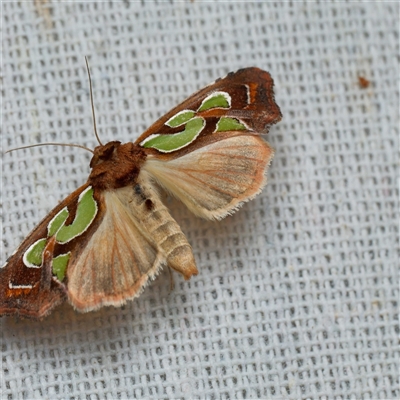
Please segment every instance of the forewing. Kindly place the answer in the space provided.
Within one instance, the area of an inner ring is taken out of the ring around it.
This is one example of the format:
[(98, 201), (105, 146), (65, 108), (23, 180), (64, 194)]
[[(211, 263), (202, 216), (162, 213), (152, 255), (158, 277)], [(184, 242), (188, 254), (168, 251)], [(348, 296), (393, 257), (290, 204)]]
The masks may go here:
[[(182, 154), (187, 151), (187, 146), (197, 144), (198, 139), (223, 132), (239, 130), (256, 134), (264, 134), (268, 132), (269, 126), (278, 122), (281, 118), (281, 112), (274, 99), (273, 86), (273, 80), (268, 72), (253, 67), (242, 69), (228, 75), (224, 78), (219, 79), (191, 96), (158, 120), (143, 133), (135, 143), (147, 148), (155, 154), (153, 145), (158, 136), (176, 135), (176, 144), (161, 143), (165, 148), (158, 149), (159, 156), (169, 155), (173, 152)], [(182, 133), (185, 126), (187, 131)], [(166, 137), (163, 141), (169, 141)]]
[[(49, 224), (52, 219), (65, 208), (69, 208), (72, 213), (75, 208), (80, 195), (88, 187), (85, 184), (70, 195), (49, 213), (33, 231), (28, 236), (0, 270), (0, 315), (16, 315), (34, 318), (40, 318), (46, 315), (55, 307), (67, 299), (65, 285), (51, 276), (51, 271), (48, 270), (52, 260), (47, 262), (46, 267), (40, 265), (36, 265), (25, 258), (24, 263), (24, 256), (33, 245), (42, 239), (47, 238)], [(48, 244), (49, 251), (52, 243)]]
[(273, 154), (272, 148), (260, 136), (238, 133), (234, 134), (229, 132), (213, 142), (205, 145), (174, 159), (164, 159), (149, 156), (142, 169), (150, 174), (163, 187), (183, 202), (196, 215), (209, 219), (220, 219), (231, 213), (243, 203), (249, 200), (261, 191), (266, 182), (265, 173)]

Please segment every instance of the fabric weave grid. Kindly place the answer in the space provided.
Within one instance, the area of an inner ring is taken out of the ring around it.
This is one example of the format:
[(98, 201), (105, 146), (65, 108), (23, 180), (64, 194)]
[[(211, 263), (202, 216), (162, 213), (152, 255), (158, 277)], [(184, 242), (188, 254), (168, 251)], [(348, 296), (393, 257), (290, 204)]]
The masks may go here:
[[(3, 2), (3, 103), (2, 150), (43, 142), (75, 143), (94, 148), (96, 143), (93, 132), (84, 55), (90, 58), (98, 127), (102, 141), (133, 141), (156, 119), (196, 90), (230, 71), (253, 65), (269, 71), (275, 80), (276, 99), (285, 118), (271, 129), (268, 140), (277, 151), (268, 174), (269, 184), (260, 195), (234, 215), (218, 223), (199, 220), (175, 200), (165, 199), (192, 245), (200, 274), (188, 282), (175, 275), (175, 289), (170, 293), (168, 272), (164, 271), (141, 297), (120, 309), (108, 308), (90, 314), (78, 314), (65, 304), (42, 322), (1, 319), (2, 369), (0, 388), (3, 398), (133, 399), (138, 398), (246, 399), (350, 398), (399, 399), (398, 292), (399, 240), (398, 230), (399, 40), (399, 4), (391, 2), (165, 2)], [(31, 229), (62, 199), (87, 179), (90, 154), (72, 147), (39, 147), (5, 154), (2, 158), (2, 263), (6, 260)], [(359, 76), (371, 82), (367, 88), (360, 87)]]

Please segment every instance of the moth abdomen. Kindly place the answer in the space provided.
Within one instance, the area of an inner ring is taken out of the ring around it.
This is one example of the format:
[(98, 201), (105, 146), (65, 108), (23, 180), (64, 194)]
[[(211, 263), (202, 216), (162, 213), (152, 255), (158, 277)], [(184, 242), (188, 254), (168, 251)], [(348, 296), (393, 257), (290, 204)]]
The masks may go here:
[(141, 186), (137, 183), (134, 187), (134, 190), (135, 194), (139, 195), (143, 200), (146, 200), (145, 194), (144, 196)]
[(145, 205), (148, 210), (149, 211), (150, 211), (154, 210), (155, 205), (154, 204), (150, 199), (148, 199), (145, 201)]
[(134, 187), (134, 192), (139, 196), (140, 196), (146, 207), (148, 211), (153, 211), (155, 207), (155, 206), (151, 199), (147, 198), (143, 192), (141, 187), (140, 184), (136, 184)]
[[(157, 192), (150, 184), (139, 183), (134, 187), (135, 198), (133, 205), (139, 213), (141, 226), (147, 230), (149, 236), (154, 243), (165, 255), (168, 266), (181, 273), (187, 279), (198, 272), (196, 266), (191, 247), (176, 221), (173, 219), (168, 210), (161, 201)], [(138, 186), (140, 186), (140, 193), (138, 193)]]

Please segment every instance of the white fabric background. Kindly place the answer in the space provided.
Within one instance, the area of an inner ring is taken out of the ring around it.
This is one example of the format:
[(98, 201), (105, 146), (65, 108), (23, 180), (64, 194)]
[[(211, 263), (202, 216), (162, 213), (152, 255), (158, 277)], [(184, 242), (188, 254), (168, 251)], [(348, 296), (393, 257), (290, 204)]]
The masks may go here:
[[(395, 2), (194, 2), (54, 2), (48, 1), (2, 2), (3, 69), (2, 150), (35, 143), (53, 141), (95, 146), (84, 57), (90, 58), (98, 125), (102, 140), (133, 141), (148, 125), (194, 91), (239, 67), (256, 66), (270, 71), (276, 83), (276, 98), (285, 118), (271, 130), (268, 140), (276, 150), (265, 191), (233, 216), (217, 223), (200, 220), (174, 200), (170, 208), (193, 246), (200, 274), (187, 283), (175, 273), (175, 288), (170, 294), (168, 273), (164, 272), (140, 298), (120, 309), (106, 308), (90, 314), (78, 314), (65, 304), (42, 322), (2, 318), (2, 399), (131, 399), (135, 398), (258, 399), (392, 399), (399, 398), (398, 295), (399, 242), (398, 237), (399, 33), (399, 4)], [(58, 202), (87, 179), (90, 154), (72, 147), (41, 147), (2, 155), (2, 262), (38, 222)], [(360, 75), (371, 81), (370, 87), (362, 89), (357, 81)]]

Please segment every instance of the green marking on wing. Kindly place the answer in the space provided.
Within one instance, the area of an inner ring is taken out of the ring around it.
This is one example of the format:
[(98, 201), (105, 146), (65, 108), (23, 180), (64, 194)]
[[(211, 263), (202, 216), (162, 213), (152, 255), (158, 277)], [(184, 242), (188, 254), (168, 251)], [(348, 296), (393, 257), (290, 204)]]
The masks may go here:
[(178, 113), (169, 119), (165, 124), (171, 127), (176, 127), (181, 125), (187, 122), (195, 116), (195, 112), (191, 110), (185, 110)]
[(50, 237), (54, 235), (58, 230), (65, 222), (69, 215), (68, 209), (64, 207), (50, 222), (48, 226), (48, 236)]
[(83, 192), (82, 192), (79, 198), (76, 213), (75, 219), (70, 225), (66, 226), (62, 226), (57, 232), (56, 237), (57, 242), (61, 243), (65, 243), (82, 234), (90, 225), (93, 221), (97, 212), (97, 205), (94, 199), (93, 194), (93, 189), (90, 187)]
[(54, 275), (56, 275), (59, 281), (63, 281), (70, 256), (70, 253), (66, 253), (68, 254), (63, 254), (53, 258), (52, 263), (52, 271)]
[(225, 117), (221, 117), (219, 121), (218, 122), (216, 131), (219, 132), (225, 131), (246, 130), (246, 126), (236, 119), (235, 118)]
[(31, 246), (24, 255), (24, 261), (25, 261), (31, 265), (37, 266), (41, 266), (42, 262), (42, 254), (44, 250), (46, 243), (46, 239), (40, 239)]
[(228, 93), (222, 92), (215, 92), (206, 98), (202, 103), (198, 111), (204, 111), (213, 108), (230, 108), (230, 97)]
[(193, 142), (205, 126), (205, 119), (198, 117), (196, 117), (187, 122), (184, 131), (178, 133), (172, 134), (168, 134), (158, 135), (154, 137), (142, 144), (144, 148), (154, 148), (162, 152), (171, 152), (182, 148), (188, 145)]

